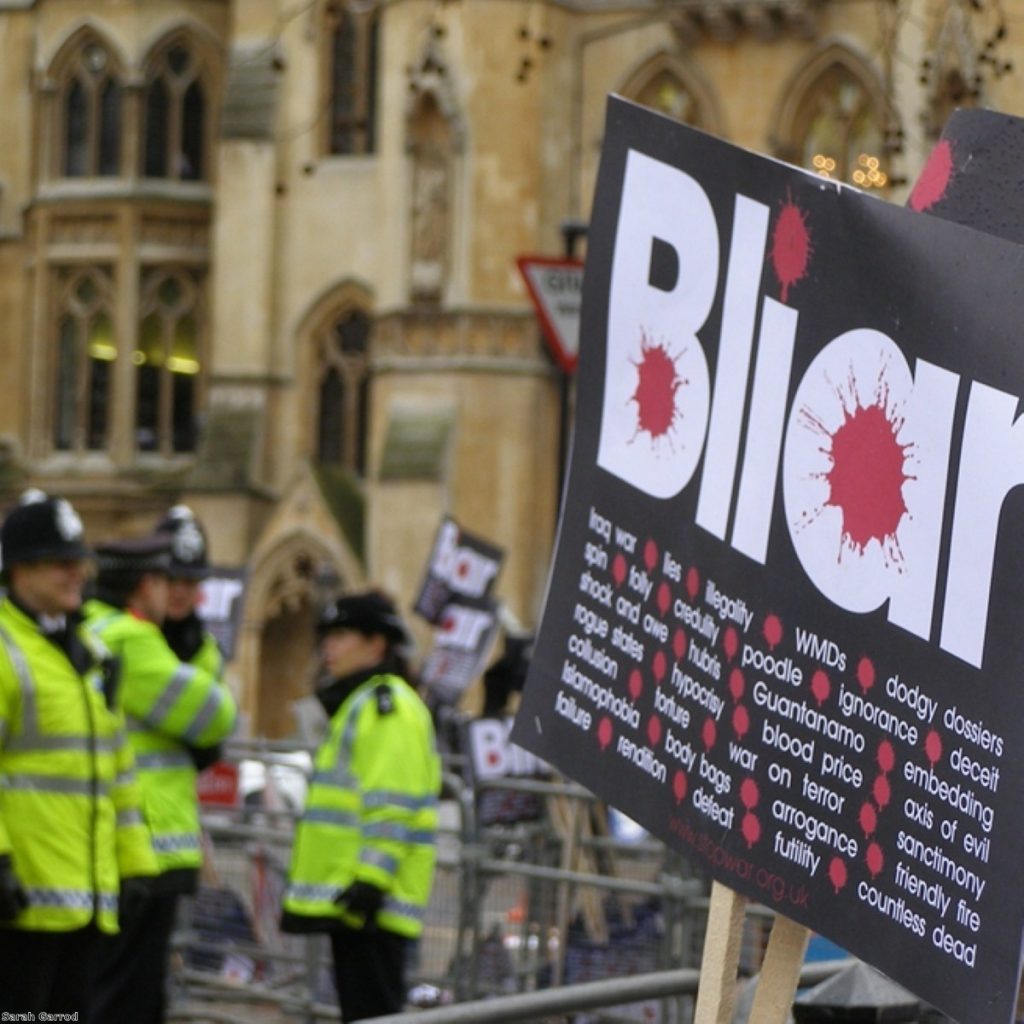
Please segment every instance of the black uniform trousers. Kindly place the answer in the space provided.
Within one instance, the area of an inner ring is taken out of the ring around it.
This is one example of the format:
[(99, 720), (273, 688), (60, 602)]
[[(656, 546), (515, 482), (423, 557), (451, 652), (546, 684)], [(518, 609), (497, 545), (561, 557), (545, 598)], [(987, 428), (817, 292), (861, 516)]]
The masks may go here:
[(93, 1019), (96, 1024), (163, 1024), (166, 1018), (167, 998), (166, 981), (169, 965), (170, 942), (175, 922), (179, 893), (160, 892), (149, 895), (143, 908), (126, 922), (122, 922), (120, 933), (115, 936), (105, 937), (100, 952)]
[(79, 1021), (88, 1021), (90, 1017), (96, 955), (103, 937), (93, 924), (83, 928), (61, 932), (41, 931), (13, 928), (0, 928), (0, 1011), (11, 1013), (78, 1013)]
[(335, 981), (343, 1024), (359, 1020), (402, 1012), (405, 1002), (405, 966), (410, 940), (383, 929), (353, 930), (342, 927), (330, 933)]

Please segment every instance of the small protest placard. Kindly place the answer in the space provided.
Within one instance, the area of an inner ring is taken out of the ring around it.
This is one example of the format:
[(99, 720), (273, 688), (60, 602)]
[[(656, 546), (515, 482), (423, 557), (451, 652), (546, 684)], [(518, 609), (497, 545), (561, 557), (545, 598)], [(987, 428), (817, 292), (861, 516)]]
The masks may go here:
[(724, 885), (856, 954), (964, 1024), (1010, 1021), (1016, 999), (1024, 904), (1019, 885), (1024, 764), (1017, 732), (1024, 721), (1024, 543), (1017, 526), (1024, 510), (1024, 424), (1017, 418), (1024, 386), (1022, 246), (878, 200), (740, 149), (624, 101), (611, 99), (590, 233), (582, 312), (576, 432), (551, 581), (535, 652), (512, 740), (572, 776), (680, 851)]
[(482, 671), (486, 660), (493, 646), (498, 629), (498, 617), (497, 604), (491, 597), (450, 601), (442, 611), (433, 636), (433, 645), (420, 672), (421, 681), (441, 702), (455, 703), (469, 685)]

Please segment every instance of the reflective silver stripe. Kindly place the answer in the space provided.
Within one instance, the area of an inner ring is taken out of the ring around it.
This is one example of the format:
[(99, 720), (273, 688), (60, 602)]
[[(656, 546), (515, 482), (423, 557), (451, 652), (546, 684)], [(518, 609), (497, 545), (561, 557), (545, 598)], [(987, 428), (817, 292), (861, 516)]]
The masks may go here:
[[(54, 909), (83, 910), (92, 911), (95, 895), (92, 891), (81, 890), (46, 888), (26, 888), (26, 894), (30, 906)], [(104, 893), (99, 895), (98, 902), (101, 910), (115, 912), (117, 908), (117, 895)]]
[(224, 700), (224, 696), (219, 686), (215, 686), (185, 732), (183, 737), (190, 743), (196, 744), (206, 728), (219, 711)]
[(363, 835), (369, 839), (379, 839), (392, 840), (412, 844), (433, 844), (437, 835), (434, 830), (415, 830), (394, 822), (366, 823), (363, 828)]
[(383, 911), (388, 912), (417, 921), (422, 921), (426, 915), (424, 909), (413, 904), (388, 897), (386, 897), (382, 906)]
[(200, 850), (200, 840), (198, 836), (193, 834), (165, 834), (163, 835), (153, 835), (152, 840), (152, 845), (155, 852), (160, 853), (168, 853)]
[(303, 817), (303, 821), (309, 823), (328, 824), (342, 827), (359, 828), (360, 822), (359, 816), (353, 813), (321, 808), (314, 808), (306, 811)]
[(42, 736), (38, 735), (23, 735), (12, 737), (6, 746), (7, 750), (21, 753), (67, 751), (91, 752), (94, 748), (99, 753), (113, 754), (117, 750), (116, 741), (109, 737), (97, 737), (93, 742), (89, 737), (66, 735), (68, 736)]
[(170, 714), (175, 704), (184, 691), (188, 683), (195, 674), (195, 670), (190, 666), (182, 664), (175, 672), (157, 701), (143, 719), (151, 725), (157, 727), (161, 726), (165, 720)]
[[(14, 775), (0, 776), (0, 788), (15, 790), (58, 793), (91, 796), (93, 792), (93, 782), (89, 780), (77, 779), (59, 776), (23, 773)], [(105, 796), (109, 791), (111, 783), (101, 780), (96, 780), (96, 788), (98, 793)]]
[(114, 781), (115, 786), (121, 787), (135, 784), (136, 780), (136, 776), (133, 770), (119, 772)]
[(35, 689), (31, 673), (20, 648), (4, 628), (0, 626), (0, 639), (8, 654), (18, 680), (22, 698), (22, 721), (21, 736), (33, 740), (38, 734), (38, 716)]
[(335, 768), (340, 771), (344, 770), (345, 774), (349, 775), (347, 766), (351, 763), (356, 730), (361, 709), (374, 695), (375, 686), (370, 686), (356, 696), (352, 705), (348, 710), (338, 748), (338, 760)]
[(118, 827), (126, 827), (143, 823), (141, 811), (136, 808), (119, 811), (116, 816), (116, 823)]
[(398, 862), (396, 858), (382, 851), (364, 847), (360, 852), (358, 860), (362, 864), (369, 866), (378, 868), (387, 873), (392, 875), (396, 873), (398, 869)]
[(136, 754), (135, 761), (136, 767), (144, 769), (169, 768), (184, 768), (193, 766), (193, 761), (187, 753), (174, 751), (175, 752), (165, 752), (141, 754)]
[(332, 902), (341, 892), (340, 887), (319, 884), (305, 883), (294, 883), (288, 886), (285, 898), (311, 902)]
[(438, 797), (433, 794), (425, 796), (418, 796), (386, 791), (373, 791), (364, 795), (363, 802), (365, 807), (369, 809), (392, 806), (412, 811), (432, 808), (438, 806)]
[(311, 782), (321, 786), (349, 791), (357, 786), (357, 781), (352, 773), (346, 767), (339, 764), (335, 771), (318, 771), (313, 774)]

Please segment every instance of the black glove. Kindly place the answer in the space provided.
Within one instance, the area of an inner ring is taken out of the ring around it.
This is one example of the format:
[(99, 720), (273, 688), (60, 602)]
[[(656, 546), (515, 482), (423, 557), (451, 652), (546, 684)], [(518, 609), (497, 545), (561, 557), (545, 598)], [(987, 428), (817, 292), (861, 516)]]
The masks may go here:
[(18, 914), (28, 908), (28, 898), (14, 871), (10, 855), (0, 855), (0, 921), (7, 922), (14, 921)]
[(151, 891), (151, 882), (146, 876), (121, 878), (118, 912), (119, 923), (123, 927), (128, 923), (138, 919), (141, 915), (149, 898)]
[(200, 747), (188, 746), (188, 752), (198, 773), (201, 772), (221, 759), (222, 753), (222, 747), (219, 743), (212, 746), (199, 748)]
[(383, 891), (371, 883), (360, 881), (355, 881), (337, 896), (334, 901), (337, 906), (350, 912), (363, 915), (367, 923), (371, 923), (383, 904), (384, 896)]

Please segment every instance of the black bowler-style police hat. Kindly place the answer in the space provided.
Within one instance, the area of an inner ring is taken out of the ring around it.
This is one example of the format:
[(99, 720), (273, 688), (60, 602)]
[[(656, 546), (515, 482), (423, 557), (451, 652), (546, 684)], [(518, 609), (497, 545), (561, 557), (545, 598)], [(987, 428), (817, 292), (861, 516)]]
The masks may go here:
[(91, 557), (92, 553), (86, 546), (82, 521), (67, 499), (51, 497), (38, 489), (25, 492), (18, 504), (7, 515), (0, 530), (0, 556), (4, 570), (15, 564), (53, 560), (77, 560)]
[(349, 629), (368, 635), (380, 634), (396, 644), (408, 643), (409, 635), (404, 623), (391, 599), (378, 591), (369, 591), (364, 593), (345, 595), (330, 602), (323, 608), (316, 624), (318, 634), (322, 635), (336, 629)]
[(131, 574), (142, 575), (150, 573), (169, 573), (171, 564), (171, 537), (161, 534), (114, 541), (95, 546), (99, 578), (119, 574)]
[(169, 536), (171, 540), (169, 574), (174, 577), (200, 580), (206, 578), (210, 573), (207, 538), (201, 523), (190, 508), (185, 505), (176, 505), (169, 510), (157, 525), (155, 532)]

